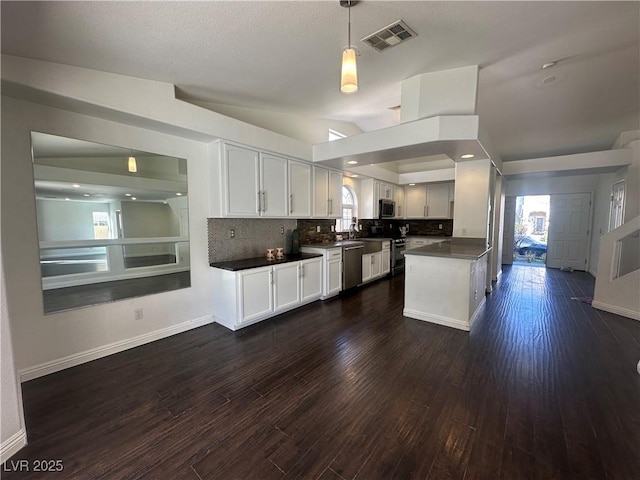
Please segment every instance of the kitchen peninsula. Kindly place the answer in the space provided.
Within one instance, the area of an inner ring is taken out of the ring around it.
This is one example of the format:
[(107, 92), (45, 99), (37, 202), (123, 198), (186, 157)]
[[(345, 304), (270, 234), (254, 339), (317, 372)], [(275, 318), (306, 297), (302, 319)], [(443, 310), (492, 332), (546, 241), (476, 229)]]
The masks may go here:
[(476, 316), (485, 301), (485, 293), (487, 274), (487, 261), (490, 250), (485, 239), (455, 237), (450, 240), (405, 251), (405, 292), (403, 316), (469, 331)]

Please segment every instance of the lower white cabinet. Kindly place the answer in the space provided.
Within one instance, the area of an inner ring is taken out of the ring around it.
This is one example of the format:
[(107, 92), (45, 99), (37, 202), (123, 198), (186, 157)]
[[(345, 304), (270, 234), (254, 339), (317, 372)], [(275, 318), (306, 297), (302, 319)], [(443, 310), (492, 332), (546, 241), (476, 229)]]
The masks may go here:
[(387, 275), (390, 271), (390, 241), (386, 240), (382, 242), (382, 251), (371, 253), (363, 255), (362, 260), (362, 282), (365, 283)]
[(300, 250), (304, 253), (318, 253), (323, 255), (322, 272), (321, 299), (325, 299), (337, 295), (342, 289), (342, 247), (330, 248), (308, 247), (303, 246)]
[(216, 268), (212, 268), (213, 284), (213, 312), (215, 321), (232, 330), (236, 330), (318, 299), (322, 293), (322, 257), (308, 259), (278, 264), (270, 266), (234, 271)]

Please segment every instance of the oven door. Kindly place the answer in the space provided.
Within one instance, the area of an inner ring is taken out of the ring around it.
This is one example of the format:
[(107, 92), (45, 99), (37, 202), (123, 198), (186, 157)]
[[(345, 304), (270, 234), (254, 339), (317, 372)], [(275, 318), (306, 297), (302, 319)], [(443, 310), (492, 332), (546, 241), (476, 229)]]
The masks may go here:
[(404, 271), (405, 261), (404, 252), (406, 248), (405, 245), (396, 245), (394, 244), (392, 249), (391, 270), (393, 275), (400, 273)]

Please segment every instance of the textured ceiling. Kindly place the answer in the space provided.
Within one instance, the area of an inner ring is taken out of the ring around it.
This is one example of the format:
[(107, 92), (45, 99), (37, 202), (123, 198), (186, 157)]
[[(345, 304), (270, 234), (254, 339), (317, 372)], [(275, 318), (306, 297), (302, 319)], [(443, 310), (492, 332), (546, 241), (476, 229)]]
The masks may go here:
[[(481, 65), (477, 113), (503, 159), (508, 160), (609, 149), (621, 131), (639, 129), (640, 91), (640, 2), (494, 2), (362, 1), (352, 11), (352, 41), (358, 48), (360, 91), (349, 96), (338, 92), (340, 51), (347, 44), (347, 11), (333, 1), (106, 2), (2, 2), (2, 52), (10, 54), (173, 83), (183, 98), (199, 102), (223, 104), (353, 122), (366, 132), (396, 124), (399, 115), (388, 109), (399, 104), (401, 81), (416, 74), (476, 64)], [(361, 38), (401, 18), (417, 33), (418, 37), (380, 53), (359, 42)], [(542, 71), (541, 64), (562, 59), (555, 67)]]

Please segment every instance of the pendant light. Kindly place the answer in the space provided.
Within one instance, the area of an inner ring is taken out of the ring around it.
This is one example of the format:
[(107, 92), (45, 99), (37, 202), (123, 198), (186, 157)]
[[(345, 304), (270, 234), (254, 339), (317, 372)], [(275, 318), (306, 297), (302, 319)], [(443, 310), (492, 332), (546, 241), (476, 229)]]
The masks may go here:
[(136, 173), (137, 171), (137, 165), (135, 156), (133, 156), (133, 152), (132, 151), (128, 159), (128, 171), (132, 173)]
[(340, 5), (347, 8), (349, 13), (348, 18), (348, 46), (344, 50), (342, 54), (341, 81), (341, 85), (340, 90), (344, 93), (355, 93), (358, 89), (356, 55), (355, 51), (351, 45), (351, 30), (350, 11), (351, 7), (356, 5), (359, 2), (355, 0), (341, 0)]

